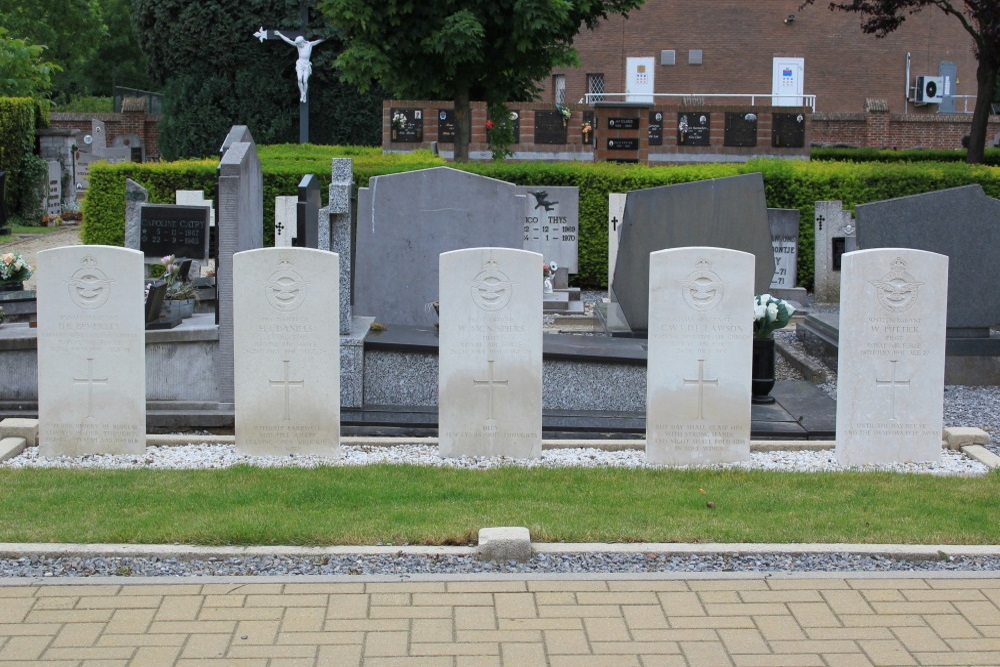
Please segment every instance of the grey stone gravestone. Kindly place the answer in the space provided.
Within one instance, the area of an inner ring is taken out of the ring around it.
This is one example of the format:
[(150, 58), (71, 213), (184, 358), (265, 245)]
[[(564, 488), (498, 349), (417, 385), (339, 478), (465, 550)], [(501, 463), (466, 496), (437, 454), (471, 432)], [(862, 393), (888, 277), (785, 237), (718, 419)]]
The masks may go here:
[(737, 250), (753, 254), (756, 258), (754, 288), (757, 294), (767, 293), (773, 273), (773, 256), (762, 175), (755, 173), (738, 176), (665, 186), (628, 192), (614, 278), (610, 289), (612, 301), (619, 306), (621, 316), (633, 332), (646, 332), (648, 325), (649, 257), (651, 252), (664, 249), (700, 246)]
[[(352, 324), (352, 268), (353, 236), (351, 206), (351, 200), (353, 188), (353, 160), (349, 158), (333, 158), (331, 168), (331, 182), (329, 188), (329, 225), (327, 229), (329, 240), (325, 249), (332, 249), (340, 258), (339, 292), (340, 296), (340, 326), (342, 335), (350, 335)], [(322, 241), (319, 248), (324, 249)], [(321, 236), (323, 231), (321, 224)]]
[(47, 216), (59, 216), (62, 212), (61, 164), (58, 160), (48, 160), (45, 181), (45, 193), (42, 198), (42, 204)]
[(626, 194), (622, 193), (609, 193), (608, 234), (608, 272), (607, 279), (609, 287), (613, 280), (618, 251), (619, 246), (626, 199)]
[(522, 248), (524, 201), (513, 184), (445, 167), (372, 177), (367, 188), (359, 191), (354, 292), (354, 311), (356, 315), (373, 316), (386, 323), (409, 325), (428, 325), (427, 305), (438, 300), (438, 263), (434, 258), (447, 251), (472, 247), (495, 247)]
[(105, 246), (72, 246), (43, 251), (38, 254), (38, 396), (40, 455), (48, 457), (63, 455), (74, 456), (101, 453), (140, 454), (145, 451), (146, 394), (143, 271), (142, 255), (135, 250)]
[(219, 330), (219, 371), (218, 382), (221, 404), (231, 406), (234, 401), (233, 289), (232, 257), (237, 252), (258, 249), (263, 245), (263, 183), (261, 165), (252, 137), (245, 126), (233, 126), (224, 143), (225, 150), (218, 168), (218, 255), (216, 282), (217, 296), (217, 319)]
[(796, 287), (798, 243), (800, 231), (800, 211), (796, 209), (778, 209), (768, 208), (768, 217), (772, 240), (775, 270), (768, 292), (776, 298), (804, 302), (807, 295), (805, 288)]
[(1000, 200), (986, 196), (981, 186), (976, 184), (856, 206), (858, 225), (858, 246), (862, 249), (889, 247), (913, 248), (941, 254), (950, 257), (948, 272), (948, 337), (989, 337), (989, 327), (1000, 323), (1000, 276), (995, 269), (1000, 261)]
[(140, 224), (140, 210), (142, 205), (148, 202), (148, 190), (131, 179), (126, 179), (125, 206), (125, 247), (130, 249), (139, 250), (141, 237)]
[(282, 248), (294, 247), (298, 230), (297, 221), (297, 210), (298, 198), (293, 196), (277, 196), (275, 200), (274, 246)]
[(935, 460), (940, 459), (942, 436), (947, 294), (949, 258), (939, 254), (903, 248), (884, 248), (844, 254), (838, 362), (836, 445), (837, 460), (846, 465)]
[(840, 299), (840, 277), (841, 257), (846, 253), (857, 249), (856, 228), (851, 211), (843, 209), (841, 201), (818, 201), (815, 205), (814, 232), (814, 294), (815, 302), (819, 304), (838, 304)]
[(555, 261), (558, 267), (564, 267), (570, 275), (578, 273), (579, 205), (579, 190), (575, 187), (541, 186), (516, 186), (517, 193), (525, 197), (524, 234), (523, 249), (543, 254), (545, 261)]
[(312, 174), (308, 174), (303, 177), (298, 185), (298, 196), (296, 212), (297, 232), (292, 246), (319, 249), (318, 233), (318, 213), (321, 206), (321, 198), (319, 180)]

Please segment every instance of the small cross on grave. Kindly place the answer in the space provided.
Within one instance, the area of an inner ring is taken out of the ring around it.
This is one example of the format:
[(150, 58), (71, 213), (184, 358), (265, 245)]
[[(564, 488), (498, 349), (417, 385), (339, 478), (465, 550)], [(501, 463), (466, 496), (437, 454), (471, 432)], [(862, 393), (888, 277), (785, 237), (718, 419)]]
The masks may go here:
[(508, 380), (496, 380), (494, 376), (494, 360), (488, 360), (489, 376), (487, 380), (478, 380), (474, 379), (474, 387), (485, 386), (489, 388), (489, 412), (488, 423), (494, 422), (494, 395), (496, 386), (508, 386)]
[(283, 233), (285, 226), (282, 222), (280, 222), (275, 225), (276, 230), (279, 235)]
[(93, 418), (94, 405), (93, 398), (93, 386), (96, 384), (103, 385), (107, 385), (108, 381), (108, 377), (102, 378), (94, 378), (93, 371), (93, 358), (88, 358), (88, 372), (86, 378), (73, 378), (74, 384), (88, 384), (88, 408), (87, 419)]
[(817, 221), (819, 231), (822, 231), (823, 227), (823, 223), (825, 222), (825, 216), (821, 215), (820, 215), (816, 217), (816, 223)]
[(683, 379), (685, 385), (698, 385), (698, 413), (697, 420), (704, 420), (704, 389), (705, 385), (718, 386), (719, 379), (709, 380), (705, 378), (704, 367), (705, 359), (699, 359), (699, 373), (697, 379)]
[(612, 222), (613, 231), (617, 231), (617, 225), (619, 221), (617, 217), (613, 217), (611, 222)]
[(269, 385), (273, 387), (279, 386), (284, 388), (284, 408), (282, 421), (290, 421), (290, 389), (294, 387), (304, 388), (304, 380), (294, 381), (290, 380), (289, 375), (289, 370), (290, 360), (284, 360), (284, 378), (281, 380), (269, 380)]
[(890, 360), (890, 380), (879, 380), (876, 376), (876, 387), (886, 387), (890, 388), (890, 417), (893, 421), (897, 420), (895, 413), (895, 390), (897, 386), (904, 386), (908, 388), (910, 384), (910, 380), (896, 380), (896, 371), (898, 360)]

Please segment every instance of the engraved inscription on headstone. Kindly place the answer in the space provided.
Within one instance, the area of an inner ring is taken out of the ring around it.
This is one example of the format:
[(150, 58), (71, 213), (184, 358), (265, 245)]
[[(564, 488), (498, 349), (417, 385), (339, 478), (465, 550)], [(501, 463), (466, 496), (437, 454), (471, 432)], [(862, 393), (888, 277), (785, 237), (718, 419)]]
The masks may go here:
[(609, 117), (607, 120), (607, 128), (617, 130), (638, 130), (640, 126), (640, 119), (637, 117)]
[(677, 131), (677, 144), (691, 146), (710, 146), (710, 114), (706, 112), (682, 112), (677, 115), (678, 120)]
[(540, 278), (542, 256), (534, 252), (500, 248), (474, 248), (443, 253), (440, 258), (439, 433), (441, 457), (506, 456), (516, 458), (538, 458), (541, 453), (541, 412), (542, 282)]
[(772, 147), (801, 148), (805, 143), (805, 116), (801, 113), (773, 113), (772, 118)]
[(639, 146), (639, 142), (638, 138), (607, 138), (607, 150), (638, 150)]
[(43, 251), (38, 254), (38, 386), (40, 453), (44, 456), (80, 456), (99, 453), (140, 454), (145, 451), (145, 335), (142, 254), (135, 250), (102, 246), (75, 246)]
[(794, 288), (796, 284), (797, 260), (797, 246), (799, 235), (800, 212), (796, 209), (778, 209), (768, 208), (768, 217), (771, 234), (775, 269), (770, 285), (771, 289), (781, 289)]
[(563, 144), (567, 143), (567, 126), (564, 118), (559, 111), (537, 110), (534, 113), (535, 120), (534, 125), (534, 140), (536, 144)]
[(752, 147), (757, 145), (757, 126), (758, 122), (757, 115), (751, 112), (726, 112), (725, 117), (724, 146), (735, 147)]
[(563, 186), (517, 186), (517, 193), (525, 195), (524, 238), (523, 249), (541, 253), (546, 261), (555, 261), (559, 267), (565, 267), (569, 274), (576, 274), (578, 270), (579, 193), (577, 187)]
[(140, 217), (140, 249), (146, 257), (161, 257), (167, 255), (204, 260), (208, 257), (210, 217), (211, 209), (205, 207), (150, 204), (142, 204), (139, 211)]
[(944, 369), (947, 310), (948, 257), (926, 251), (898, 248), (886, 248), (851, 252), (843, 254), (838, 362), (836, 453), (839, 462), (845, 465), (935, 460), (940, 458), (943, 415)]
[(423, 142), (423, 118), (421, 109), (407, 108), (390, 108), (391, 140), (395, 142)]
[(455, 139), (455, 126), (454, 111), (451, 109), (438, 109), (438, 141), (441, 143), (453, 143)]
[(841, 201), (818, 201), (815, 205), (814, 230), (814, 293), (816, 303), (839, 303), (841, 289), (841, 255), (856, 249), (856, 227), (851, 211), (843, 209)]
[(660, 111), (653, 111), (649, 113), (648, 132), (648, 144), (651, 146), (659, 146), (663, 144), (663, 128), (664, 114)]
[(754, 256), (740, 251), (706, 247), (689, 247), (652, 252), (650, 257), (647, 386), (647, 459), (652, 463), (679, 465), (717, 463), (749, 459)]
[(338, 254), (307, 248), (274, 248), (242, 252), (234, 254), (234, 314), (236, 447), (239, 451), (254, 455), (310, 454), (331, 457), (339, 454), (340, 405), (339, 297), (338, 282), (330, 277), (340, 275)]

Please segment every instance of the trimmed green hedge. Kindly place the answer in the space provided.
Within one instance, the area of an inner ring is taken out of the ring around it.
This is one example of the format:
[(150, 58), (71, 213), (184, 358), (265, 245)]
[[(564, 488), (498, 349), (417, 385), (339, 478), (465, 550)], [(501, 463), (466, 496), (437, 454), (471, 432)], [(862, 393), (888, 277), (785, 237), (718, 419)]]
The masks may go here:
[[(857, 204), (975, 183), (981, 184), (989, 196), (1000, 198), (1000, 168), (962, 163), (861, 163), (755, 160), (740, 164), (707, 164), (672, 166), (621, 165), (610, 163), (469, 163), (449, 166), (522, 185), (577, 186), (580, 191), (579, 273), (575, 283), (581, 286), (606, 286), (608, 193), (757, 172), (763, 174), (767, 206), (775, 208), (795, 208), (801, 213), (798, 285), (813, 287), (813, 218), (815, 201), (839, 200), (851, 209)], [(215, 159), (193, 162), (145, 164), (94, 165), (90, 171), (90, 187), (85, 204), (84, 242), (122, 245), (124, 238), (124, 178), (131, 178), (149, 188), (151, 202), (172, 204), (174, 189), (204, 189), (207, 197), (215, 196)], [(366, 185), (371, 176), (443, 165), (445, 160), (426, 152), (384, 155), (376, 148), (283, 145), (259, 147), (264, 177), (265, 243), (273, 243), (273, 197), (293, 194), (301, 177), (308, 172), (316, 174), (324, 188), (329, 184), (331, 157), (353, 156), (355, 187)]]
[[(895, 150), (867, 148), (812, 148), (810, 154), (811, 159), (815, 161), (872, 162), (965, 162), (967, 154), (965, 149), (952, 150), (934, 149), (917, 149)], [(983, 164), (991, 166), (1000, 166), (1000, 148), (986, 148)]]
[(48, 105), (32, 98), (22, 98), (0, 97), (0, 171), (7, 171), (6, 193), (9, 212), (29, 218), (40, 215), (39, 199), (44, 194), (45, 184), (43, 180), (45, 163), (34, 154), (36, 128), (48, 127), (49, 122)]

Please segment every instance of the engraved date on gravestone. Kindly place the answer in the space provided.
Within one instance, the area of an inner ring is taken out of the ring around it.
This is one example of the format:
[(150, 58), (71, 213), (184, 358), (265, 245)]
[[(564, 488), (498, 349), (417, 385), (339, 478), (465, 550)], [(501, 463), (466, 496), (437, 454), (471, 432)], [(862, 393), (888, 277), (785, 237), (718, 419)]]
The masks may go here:
[(772, 147), (799, 148), (804, 147), (805, 139), (805, 118), (803, 114), (781, 113), (775, 113), (772, 117)]
[(627, 130), (638, 130), (640, 126), (640, 118), (616, 117), (610, 117), (608, 120), (608, 129)]
[(725, 119), (724, 146), (741, 147), (753, 147), (757, 145), (757, 126), (758, 122), (757, 115), (751, 112), (726, 112)]
[(204, 207), (146, 204), (140, 206), (140, 249), (146, 257), (159, 257), (167, 255), (196, 259), (203, 259), (207, 257), (208, 249), (211, 208)]
[(611, 138), (607, 140), (607, 146), (608, 150), (638, 150), (639, 146), (639, 142), (638, 138)]
[(703, 112), (684, 112), (678, 113), (677, 140), (678, 145), (697, 146), (710, 146), (710, 114)]
[(655, 111), (649, 113), (648, 132), (648, 142), (650, 146), (661, 146), (663, 143), (663, 123), (664, 117), (663, 112)]

